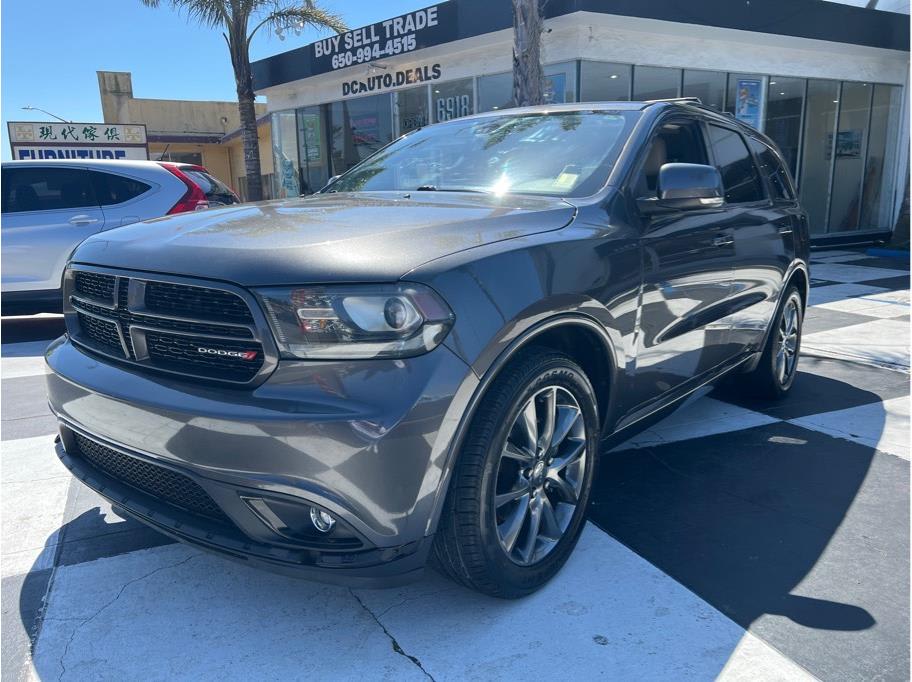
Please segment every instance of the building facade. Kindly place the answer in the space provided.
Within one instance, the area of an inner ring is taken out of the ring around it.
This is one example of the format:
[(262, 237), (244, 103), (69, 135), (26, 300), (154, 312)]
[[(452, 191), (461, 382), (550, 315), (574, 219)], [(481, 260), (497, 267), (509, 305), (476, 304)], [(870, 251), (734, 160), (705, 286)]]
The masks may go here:
[[(753, 0), (749, 3), (714, 0), (686, 3), (675, 0), (555, 0), (545, 4), (545, 32), (543, 36), (544, 90), (548, 102), (639, 100), (694, 96), (761, 129), (779, 145), (793, 172), (816, 239), (890, 232), (898, 214), (909, 175), (909, 16), (812, 0)], [(275, 197), (312, 192), (401, 134), (421, 126), (461, 116), (510, 107), (512, 85), (512, 9), (510, 0), (450, 0), (254, 63), (256, 93), (266, 96), (271, 117)]]
[[(191, 163), (204, 166), (214, 175), (246, 200), (246, 176), (238, 107), (237, 102), (219, 101), (200, 101), (140, 98), (133, 97), (132, 76), (130, 72), (97, 72), (104, 122), (109, 123), (141, 123), (146, 125), (149, 154), (149, 159)], [(270, 120), (264, 104), (256, 104), (263, 184), (268, 197), (273, 186)]]

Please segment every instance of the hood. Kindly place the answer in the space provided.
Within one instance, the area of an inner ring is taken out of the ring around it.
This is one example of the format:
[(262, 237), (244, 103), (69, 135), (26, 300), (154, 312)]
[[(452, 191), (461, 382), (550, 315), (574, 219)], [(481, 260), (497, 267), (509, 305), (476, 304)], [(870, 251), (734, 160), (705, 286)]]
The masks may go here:
[(73, 254), (73, 262), (223, 280), (246, 286), (333, 282), (393, 281), (426, 262), (473, 247), (563, 227), (571, 221), (576, 208), (561, 199), (546, 197), (500, 196), (485, 194), (424, 192), (328, 193), (290, 200), (235, 206), (167, 217), (103, 232), (84, 241)]

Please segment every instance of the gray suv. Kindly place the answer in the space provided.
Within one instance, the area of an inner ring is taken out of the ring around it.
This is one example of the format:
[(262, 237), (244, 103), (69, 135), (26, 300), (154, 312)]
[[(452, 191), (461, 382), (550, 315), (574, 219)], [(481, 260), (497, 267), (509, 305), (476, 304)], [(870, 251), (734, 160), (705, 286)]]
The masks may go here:
[(454, 579), (491, 595), (518, 598), (545, 584), (567, 560), (580, 534), (599, 456), (699, 388), (728, 374), (745, 390), (781, 398), (794, 381), (809, 280), (807, 222), (780, 154), (762, 134), (694, 102), (580, 104), (493, 112), (420, 129), (392, 143), (309, 198), (184, 214), (91, 237), (75, 251), (64, 275), (66, 334), (47, 349), (49, 401), (60, 422), (59, 457), (73, 473), (119, 509), (171, 536), (234, 559), (304, 576), (361, 585), (391, 584), (418, 576), (429, 559)]

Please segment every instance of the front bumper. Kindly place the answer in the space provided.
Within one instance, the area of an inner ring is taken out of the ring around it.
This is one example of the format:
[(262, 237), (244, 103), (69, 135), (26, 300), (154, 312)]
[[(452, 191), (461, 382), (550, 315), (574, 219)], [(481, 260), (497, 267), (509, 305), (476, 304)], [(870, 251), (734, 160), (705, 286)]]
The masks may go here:
[[(394, 583), (420, 574), (428, 553), (450, 461), (450, 445), (477, 381), (465, 363), (443, 345), (423, 356), (409, 359), (347, 362), (283, 362), (266, 382), (254, 389), (214, 387), (142, 373), (95, 357), (59, 338), (47, 351), (49, 404), (61, 423), (60, 459), (77, 477), (128, 514), (181, 541), (282, 572), (348, 584), (371, 585)], [(221, 523), (162, 500), (81, 456), (76, 434), (128, 458), (188, 478), (214, 500), (227, 523)], [(251, 507), (250, 499), (266, 500), (271, 507), (287, 509), (315, 507), (332, 513), (341, 535), (358, 540), (333, 547), (297, 533), (278, 530)]]

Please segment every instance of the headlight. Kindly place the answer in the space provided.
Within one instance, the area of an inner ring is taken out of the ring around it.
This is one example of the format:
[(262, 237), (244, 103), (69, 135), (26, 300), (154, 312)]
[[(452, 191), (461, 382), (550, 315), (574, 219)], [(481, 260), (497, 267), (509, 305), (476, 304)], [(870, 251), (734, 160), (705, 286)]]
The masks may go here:
[(443, 340), (452, 325), (454, 317), (449, 308), (435, 292), (423, 285), (403, 283), (388, 285), (360, 285), (265, 288), (255, 290), (265, 307), (269, 321), (283, 356), (304, 359), (329, 359), (407, 357), (421, 354), (431, 350)]

